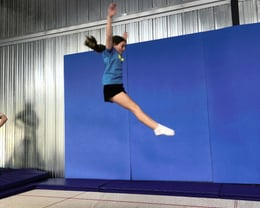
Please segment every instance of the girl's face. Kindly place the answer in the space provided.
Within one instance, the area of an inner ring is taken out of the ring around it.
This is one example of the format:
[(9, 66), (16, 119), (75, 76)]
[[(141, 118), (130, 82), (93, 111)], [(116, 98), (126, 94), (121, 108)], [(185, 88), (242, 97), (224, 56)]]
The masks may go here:
[(126, 41), (121, 41), (123, 42), (118, 43), (120, 44), (114, 45), (114, 47), (119, 54), (121, 54), (125, 51), (126, 45)]

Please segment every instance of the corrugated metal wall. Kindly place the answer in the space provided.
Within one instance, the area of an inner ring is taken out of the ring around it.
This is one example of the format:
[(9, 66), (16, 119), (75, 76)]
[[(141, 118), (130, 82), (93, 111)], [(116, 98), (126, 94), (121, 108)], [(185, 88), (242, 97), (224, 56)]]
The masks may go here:
[[(83, 44), (85, 35), (91, 34), (97, 37), (100, 41), (104, 42), (105, 30), (105, 20), (107, 8), (111, 1), (103, 0), (0, 0), (0, 110), (8, 115), (9, 119), (7, 124), (0, 131), (0, 167), (29, 167), (38, 168), (50, 171), (54, 177), (62, 177), (64, 173), (64, 104), (63, 59), (65, 54), (87, 51)], [(113, 2), (118, 3), (119, 9), (114, 25), (114, 34), (121, 34), (126, 30), (129, 34), (129, 43), (139, 42), (180, 35), (224, 28), (232, 25), (230, 1), (196, 0), (117, 0)], [(260, 22), (260, 0), (239, 0), (241, 24)]]

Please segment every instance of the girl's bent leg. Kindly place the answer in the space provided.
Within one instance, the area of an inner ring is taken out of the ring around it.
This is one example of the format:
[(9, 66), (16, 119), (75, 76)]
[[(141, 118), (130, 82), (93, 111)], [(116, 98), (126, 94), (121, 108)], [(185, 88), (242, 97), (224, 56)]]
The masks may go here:
[(154, 130), (155, 135), (164, 135), (173, 136), (174, 134), (174, 130), (171, 129), (164, 126), (160, 124), (155, 121), (142, 111), (142, 110), (128, 95), (124, 92), (120, 92), (120, 93), (111, 98), (111, 101), (123, 107), (133, 113), (137, 118), (140, 121), (147, 126)]

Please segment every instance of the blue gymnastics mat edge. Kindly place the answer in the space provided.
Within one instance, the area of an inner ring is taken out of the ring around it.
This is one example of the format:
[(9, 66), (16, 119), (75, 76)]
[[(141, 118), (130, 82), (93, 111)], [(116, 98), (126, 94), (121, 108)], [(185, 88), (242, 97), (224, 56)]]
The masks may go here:
[(48, 172), (35, 169), (25, 168), (27, 169), (18, 169), (4, 168), (0, 168), (0, 198), (3, 198), (29, 190), (35, 188), (35, 183), (37, 183), (41, 181), (43, 181), (49, 178), (49, 174)]
[(142, 194), (155, 195), (181, 196), (192, 197), (217, 198), (228, 199), (260, 201), (260, 185), (256, 184), (229, 184), (205, 182), (190, 182), (168, 181), (138, 181), (116, 180), (83, 179), (72, 179), (56, 178), (52, 178), (43, 182), (36, 184), (35, 188), (38, 189), (64, 190), (85, 191), (103, 192), (110, 193)]

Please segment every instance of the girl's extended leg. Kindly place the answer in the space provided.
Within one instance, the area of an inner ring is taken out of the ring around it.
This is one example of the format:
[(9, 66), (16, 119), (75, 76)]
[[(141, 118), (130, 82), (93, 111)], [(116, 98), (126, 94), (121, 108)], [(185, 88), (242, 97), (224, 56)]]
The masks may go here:
[(154, 130), (154, 133), (157, 135), (162, 135), (173, 136), (174, 134), (174, 130), (168, 128), (160, 124), (155, 121), (142, 111), (142, 110), (128, 95), (124, 92), (120, 92), (120, 93), (111, 98), (111, 101), (123, 107), (133, 113), (137, 118), (140, 121), (147, 126)]

